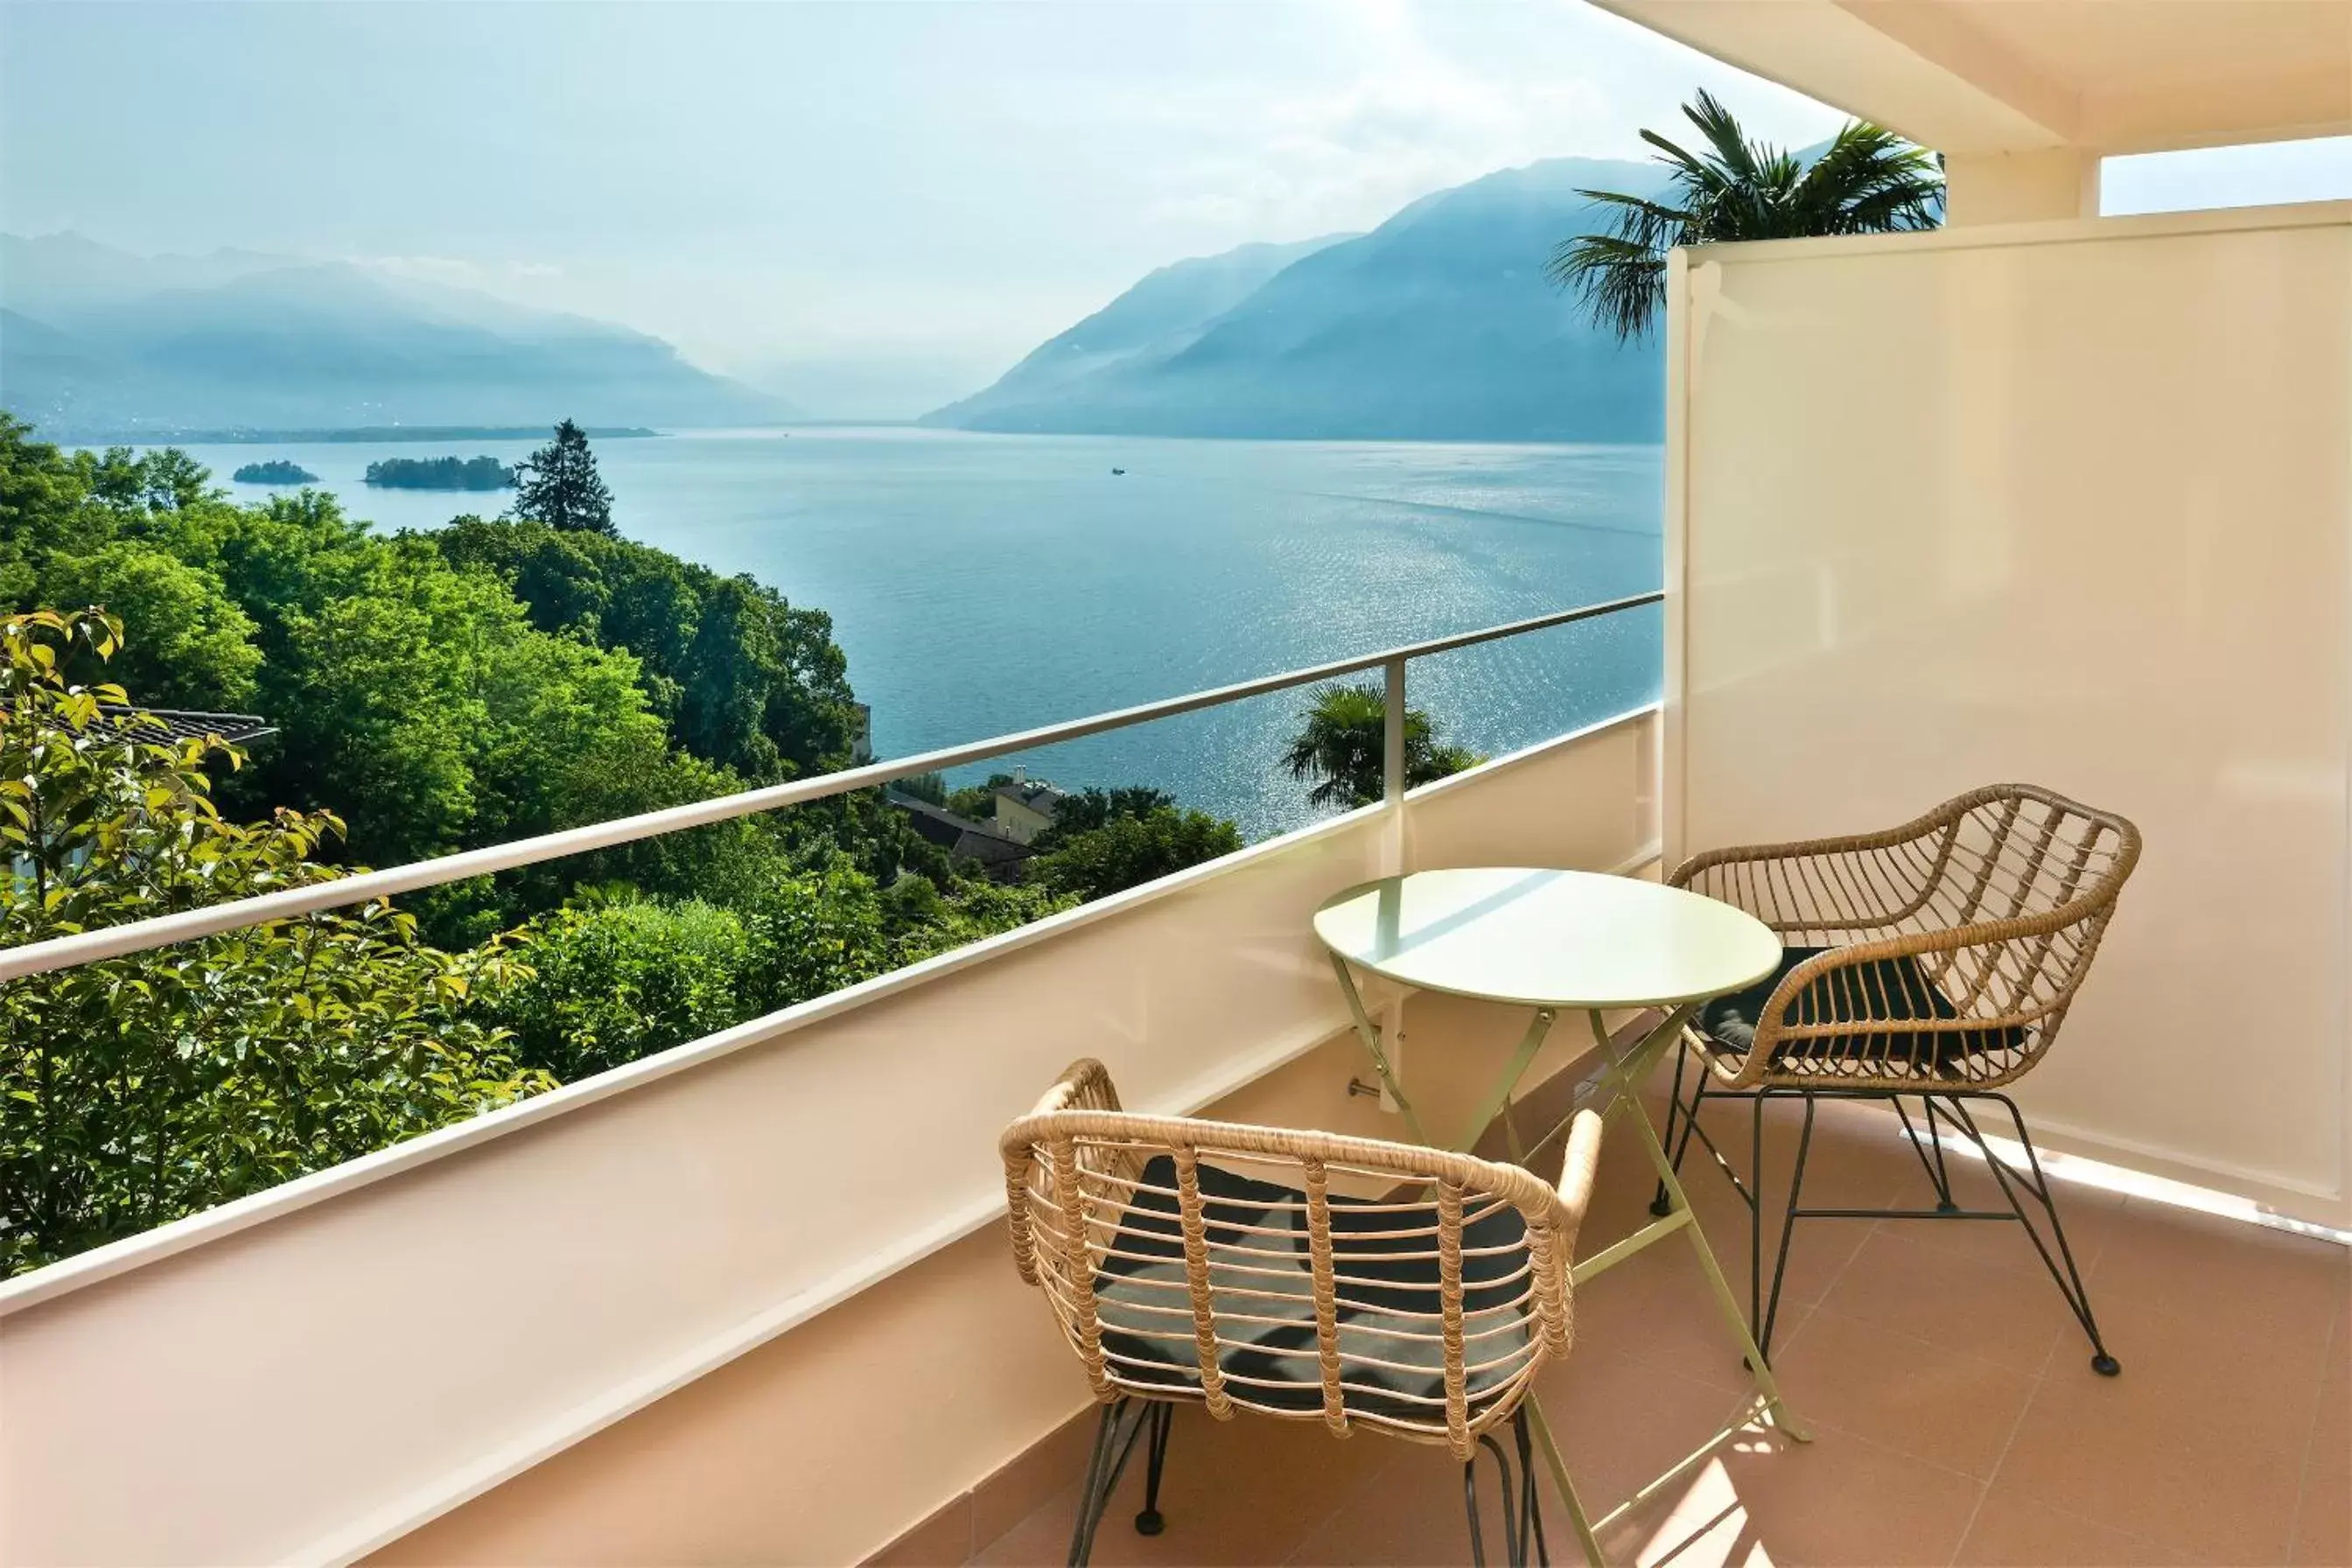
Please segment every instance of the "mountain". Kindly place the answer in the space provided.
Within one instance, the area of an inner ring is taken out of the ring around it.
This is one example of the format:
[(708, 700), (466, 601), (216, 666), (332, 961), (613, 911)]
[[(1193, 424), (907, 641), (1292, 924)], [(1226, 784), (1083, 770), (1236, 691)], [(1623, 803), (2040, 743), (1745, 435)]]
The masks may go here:
[(1182, 260), (1153, 271), (1104, 308), (1038, 347), (986, 390), (928, 415), (922, 423), (975, 427), (987, 416), (1068, 395), (1089, 377), (1123, 366), (1129, 373), (1169, 360), (1197, 341), (1205, 329), (1293, 262), (1357, 236), (1333, 235), (1288, 244), (1254, 243), (1215, 256)]
[(0, 235), (0, 405), (65, 439), (262, 426), (282, 429), (406, 424), (539, 426), (567, 416), (591, 425), (703, 426), (774, 422), (793, 416), (782, 400), (694, 367), (662, 340), (586, 318), (520, 307), (481, 293), (383, 276), (362, 267), (226, 250), (207, 257), (136, 257), (69, 234), (28, 238)]
[(1366, 235), (1309, 245), (1213, 315), (1186, 317), (1184, 302), (1213, 309), (1217, 292), (1187, 282), (1186, 268), (1208, 268), (1237, 284), (1247, 275), (1240, 252), (1164, 268), (1032, 354), (984, 392), (927, 415), (925, 423), (994, 431), (1379, 439), (1654, 441), (1663, 434), (1664, 357), (1655, 342), (1626, 346), (1590, 323), (1542, 270), (1558, 242), (1600, 226), (1580, 186), (1648, 194), (1661, 188), (1661, 171), (1648, 163), (1560, 158), (1503, 172), (1419, 199)]

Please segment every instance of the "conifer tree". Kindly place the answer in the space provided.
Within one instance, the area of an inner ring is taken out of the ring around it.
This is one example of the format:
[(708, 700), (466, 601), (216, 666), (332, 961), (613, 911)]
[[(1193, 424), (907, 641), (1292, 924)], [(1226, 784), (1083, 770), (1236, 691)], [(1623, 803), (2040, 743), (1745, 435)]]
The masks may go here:
[(616, 531), (611, 519), (611, 492), (601, 479), (584, 431), (568, 417), (555, 428), (554, 440), (518, 466), (519, 492), (511, 510), (516, 518), (541, 522), (556, 529), (613, 534)]

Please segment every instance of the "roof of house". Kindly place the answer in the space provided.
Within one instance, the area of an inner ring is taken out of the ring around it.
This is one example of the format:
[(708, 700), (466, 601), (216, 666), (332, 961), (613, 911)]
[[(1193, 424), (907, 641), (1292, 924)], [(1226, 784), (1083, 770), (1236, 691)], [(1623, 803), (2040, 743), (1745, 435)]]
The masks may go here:
[(886, 790), (885, 797), (889, 805), (907, 813), (917, 832), (928, 840), (950, 849), (950, 853), (991, 866), (1006, 864), (1031, 857), (1035, 851), (990, 824), (969, 818), (933, 804), (894, 790)]
[(277, 732), (277, 727), (266, 718), (257, 715), (105, 705), (100, 710), (109, 715), (140, 714), (161, 722), (161, 729), (144, 725), (140, 738), (173, 742), (215, 738), (228, 743), (241, 745)]
[(1055, 814), (1061, 803), (1068, 797), (1067, 793), (1038, 780), (997, 786), (994, 793), (997, 796), (1009, 799), (1039, 814), (1050, 817)]

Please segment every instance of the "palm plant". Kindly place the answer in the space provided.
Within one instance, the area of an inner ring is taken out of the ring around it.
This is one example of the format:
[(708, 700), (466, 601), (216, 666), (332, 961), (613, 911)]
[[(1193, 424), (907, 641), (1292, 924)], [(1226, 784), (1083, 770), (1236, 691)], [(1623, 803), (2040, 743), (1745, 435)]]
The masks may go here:
[(1626, 341), (1645, 335), (1664, 303), (1666, 255), (1676, 247), (1710, 243), (1916, 230), (1937, 226), (1941, 222), (1943, 179), (1936, 156), (1877, 125), (1849, 121), (1810, 164), (1790, 153), (1749, 140), (1729, 110), (1704, 89), (1683, 111), (1704, 137), (1707, 152), (1698, 156), (1653, 131), (1641, 132), (1670, 172), (1666, 200), (1591, 189), (1580, 193), (1614, 214), (1609, 231), (1573, 237), (1556, 248), (1546, 270), (1557, 284), (1574, 289), (1595, 321)]
[[(1282, 759), (1294, 778), (1318, 780), (1307, 797), (1311, 805), (1351, 809), (1378, 803), (1384, 795), (1383, 757), (1386, 717), (1384, 692), (1376, 683), (1323, 687), (1302, 716), (1306, 721)], [(1405, 784), (1411, 788), (1476, 765), (1483, 759), (1465, 749), (1439, 742), (1435, 725), (1423, 710), (1408, 708), (1405, 716)]]

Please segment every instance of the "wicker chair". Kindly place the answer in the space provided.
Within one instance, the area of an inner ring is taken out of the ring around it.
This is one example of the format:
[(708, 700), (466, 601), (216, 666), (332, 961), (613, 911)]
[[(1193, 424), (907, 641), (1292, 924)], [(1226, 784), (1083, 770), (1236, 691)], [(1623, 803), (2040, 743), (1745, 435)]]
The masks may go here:
[[(1677, 1167), (1695, 1132), (1746, 1202), (1751, 1215), (1751, 1315), (1759, 1345), (1768, 1352), (1796, 1220), (1865, 1216), (2020, 1222), (2093, 1345), (2095, 1370), (2114, 1376), (2121, 1368), (2104, 1344), (2021, 1113), (2004, 1089), (2048, 1051), (2088, 969), (2142, 845), (2131, 822), (2033, 786), (2003, 784), (1968, 793), (1897, 828), (1867, 836), (1709, 851), (1685, 861), (1670, 880), (1753, 912), (1790, 944), (1780, 971), (1748, 992), (1710, 1003), (1684, 1040), (1700, 1064), (1686, 1104), (1681, 1095), (1690, 1050), (1679, 1054), (1666, 1134)], [(1877, 1100), (1893, 1103), (1937, 1198), (1934, 1209), (1876, 1211), (1799, 1206), (1817, 1101), (1825, 1098)], [(1760, 1301), (1762, 1107), (1773, 1096), (1801, 1097), (1805, 1108), (1769, 1300)], [(2008, 1207), (1970, 1211), (1955, 1203), (1944, 1157), (1944, 1127), (1981, 1152)], [(1719, 1098), (1748, 1100), (1753, 1139), (1748, 1179), (1743, 1182), (1699, 1124), (1700, 1105)], [(2021, 1171), (1994, 1152), (1968, 1109), (1973, 1100), (2004, 1108), (2027, 1160)], [(1922, 1100), (1927, 1137), (1904, 1109), (1906, 1095)], [(2023, 1198), (2034, 1199), (2050, 1237), (2029, 1216)]]
[[(1482, 1562), (1475, 1458), (1483, 1447), (1499, 1469), (1507, 1559), (1545, 1558), (1525, 1397), (1548, 1360), (1567, 1351), (1572, 1332), (1568, 1268), (1593, 1181), (1601, 1125), (1590, 1111), (1576, 1119), (1558, 1188), (1521, 1168), (1421, 1147), (1320, 1133), (1124, 1113), (1104, 1067), (1081, 1059), (1003, 1139), (1013, 1255), (1023, 1279), (1043, 1289), (1103, 1408), (1070, 1545), (1070, 1563), (1087, 1560), (1101, 1516), (1139, 1435), (1148, 1432), (1146, 1493), (1138, 1531), (1159, 1534), (1158, 1494), (1175, 1404), (1197, 1403), (1221, 1421), (1243, 1410), (1294, 1420), (1318, 1420), (1341, 1437), (1358, 1426), (1444, 1447), (1462, 1464), (1474, 1558)], [(1515, 1440), (1518, 1479), (1496, 1434), (1507, 1425)], [(1591, 1534), (1572, 1494), (1567, 1500), (1582, 1542)]]

